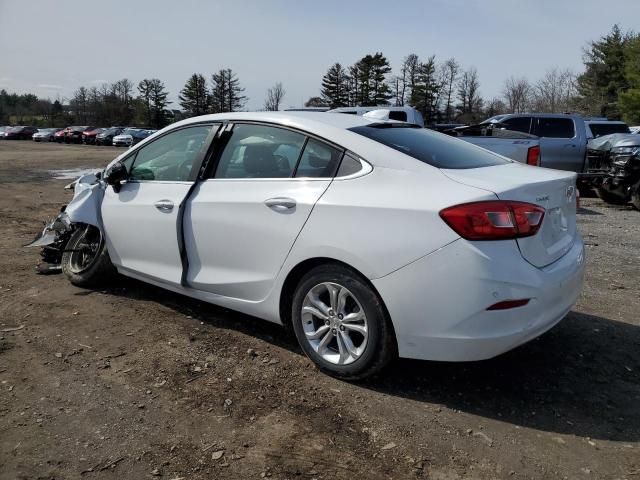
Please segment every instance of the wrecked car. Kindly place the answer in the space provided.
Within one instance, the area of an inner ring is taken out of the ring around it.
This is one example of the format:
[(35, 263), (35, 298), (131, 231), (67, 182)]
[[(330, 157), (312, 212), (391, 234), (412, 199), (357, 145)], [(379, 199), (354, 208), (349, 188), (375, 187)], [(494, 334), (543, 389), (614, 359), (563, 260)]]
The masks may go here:
[(633, 134), (610, 134), (588, 141), (587, 159), (590, 173), (594, 177), (593, 184), (600, 198), (608, 203), (622, 205), (631, 202), (636, 209), (640, 210), (640, 136)]
[(33, 244), (42, 247), (45, 259), (58, 265), (74, 285), (88, 287), (103, 282), (116, 272), (188, 296), (284, 325), (293, 330), (304, 353), (323, 371), (344, 379), (361, 379), (376, 373), (396, 357), (450, 361), (467, 361), (491, 358), (537, 337), (564, 319), (581, 292), (585, 265), (584, 246), (576, 225), (576, 174), (523, 165), (453, 137), (397, 121), (338, 114), (307, 114), (303, 112), (237, 112), (190, 118), (161, 130), (119, 156), (101, 174), (82, 177), (75, 185), (74, 198)]

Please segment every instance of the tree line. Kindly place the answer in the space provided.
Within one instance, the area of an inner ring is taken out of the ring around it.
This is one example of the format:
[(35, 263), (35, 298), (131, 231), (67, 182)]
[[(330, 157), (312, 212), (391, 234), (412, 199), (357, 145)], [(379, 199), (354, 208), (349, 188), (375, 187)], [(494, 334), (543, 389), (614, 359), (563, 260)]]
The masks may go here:
[[(622, 31), (615, 24), (610, 32), (587, 45), (583, 53), (584, 72), (577, 74), (569, 69), (552, 67), (536, 80), (521, 76), (510, 76), (503, 82), (501, 94), (493, 98), (483, 98), (480, 93), (480, 78), (474, 66), (465, 68), (453, 57), (439, 62), (434, 55), (422, 57), (412, 52), (405, 57), (395, 72), (382, 52), (367, 54), (352, 65), (332, 64), (321, 79), (319, 96), (311, 97), (304, 106), (342, 107), (357, 106), (410, 105), (421, 112), (427, 124), (440, 123), (473, 123), (496, 114), (530, 112), (572, 112), (640, 123), (640, 33)], [(68, 101), (43, 99), (31, 94), (18, 94), (0, 90), (0, 124), (15, 123), (31, 123), (41, 126), (62, 126), (70, 123), (104, 125), (141, 125), (158, 128), (182, 118), (210, 113), (239, 111), (245, 108), (248, 99), (237, 75), (230, 68), (222, 68), (208, 78), (199, 73), (192, 74), (178, 94), (178, 108), (173, 108), (164, 84), (159, 78), (144, 79), (136, 84), (126, 78), (99, 86), (79, 87)], [(280, 110), (286, 92), (282, 83), (278, 82), (267, 90), (263, 110)]]
[(438, 63), (434, 54), (423, 59), (413, 52), (403, 59), (398, 72), (393, 73), (389, 62), (381, 52), (366, 55), (351, 66), (343, 66), (339, 61), (329, 67), (321, 82), (320, 96), (312, 97), (306, 102), (306, 106), (324, 106), (332, 108), (355, 106), (410, 105), (421, 112), (427, 124), (449, 122), (472, 123), (491, 116), (504, 113), (543, 112), (553, 113), (570, 112), (625, 120), (632, 123), (640, 123), (640, 34), (632, 32), (623, 33), (615, 24), (610, 33), (588, 44), (583, 55), (584, 71), (578, 75), (569, 69), (552, 67), (539, 79), (511, 76), (505, 80), (500, 96), (485, 100), (480, 94), (480, 82), (476, 67), (465, 68), (453, 57)]

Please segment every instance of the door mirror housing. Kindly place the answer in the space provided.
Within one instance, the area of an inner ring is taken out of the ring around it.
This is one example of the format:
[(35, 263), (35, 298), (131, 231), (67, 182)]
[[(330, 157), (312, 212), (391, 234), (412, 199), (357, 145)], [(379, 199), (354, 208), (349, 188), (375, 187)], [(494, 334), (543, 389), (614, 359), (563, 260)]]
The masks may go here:
[(108, 169), (105, 173), (104, 179), (107, 184), (111, 185), (116, 193), (119, 192), (122, 182), (126, 180), (128, 176), (127, 167), (121, 162), (117, 162)]

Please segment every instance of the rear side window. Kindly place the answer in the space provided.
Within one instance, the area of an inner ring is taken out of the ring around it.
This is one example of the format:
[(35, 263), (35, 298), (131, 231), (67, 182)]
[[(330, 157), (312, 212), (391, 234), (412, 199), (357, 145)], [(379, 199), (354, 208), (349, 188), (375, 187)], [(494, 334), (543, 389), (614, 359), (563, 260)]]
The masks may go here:
[(356, 158), (349, 153), (345, 153), (336, 176), (337, 177), (343, 177), (355, 174), (362, 170), (362, 163)]
[(342, 151), (332, 147), (322, 142), (310, 138), (305, 147), (295, 174), (296, 178), (302, 177), (321, 178), (333, 177), (339, 164)]
[(390, 111), (389, 114), (389, 119), (394, 120), (406, 122), (407, 120), (407, 116), (406, 112), (402, 111)]
[(529, 133), (531, 125), (531, 117), (512, 117), (500, 122), (504, 125), (506, 129), (525, 133)]
[(453, 169), (461, 169), (485, 167), (510, 163), (510, 161), (488, 151), (447, 135), (422, 128), (398, 124), (384, 123), (355, 127), (350, 130), (430, 165), (438, 168)]
[(535, 134), (540, 137), (555, 138), (573, 138), (575, 135), (575, 129), (573, 120), (569, 118), (538, 118), (538, 123)]

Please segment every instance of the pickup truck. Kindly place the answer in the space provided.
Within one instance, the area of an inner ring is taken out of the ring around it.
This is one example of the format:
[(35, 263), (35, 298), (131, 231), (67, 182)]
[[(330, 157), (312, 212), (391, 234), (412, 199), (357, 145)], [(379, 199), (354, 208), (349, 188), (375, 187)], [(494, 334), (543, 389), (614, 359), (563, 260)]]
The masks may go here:
[(530, 134), (516, 131), (507, 130), (499, 126), (499, 124), (481, 124), (455, 128), (444, 132), (452, 136), (456, 136), (460, 139), (519, 162), (535, 166), (540, 166), (540, 145), (538, 137)]
[(587, 168), (586, 161), (587, 143), (589, 135), (586, 122), (590, 120), (579, 115), (567, 114), (535, 114), (509, 114), (495, 116), (486, 120), (480, 124), (499, 124), (500, 128), (531, 134), (539, 137), (540, 149), (540, 166), (584, 174)]

